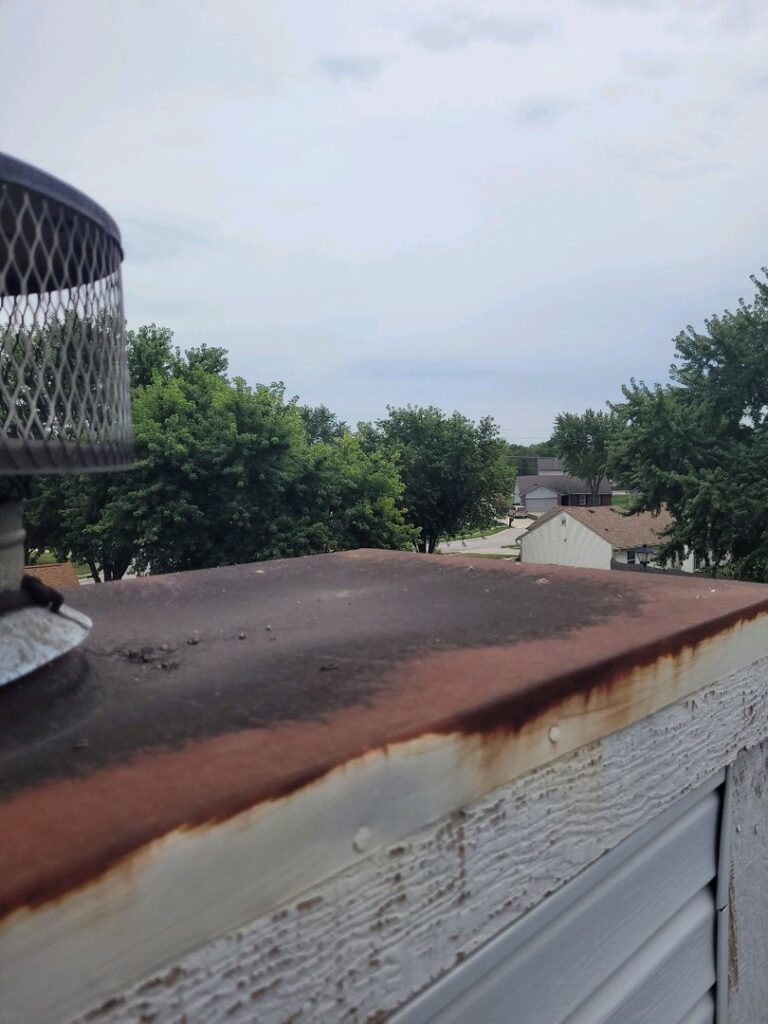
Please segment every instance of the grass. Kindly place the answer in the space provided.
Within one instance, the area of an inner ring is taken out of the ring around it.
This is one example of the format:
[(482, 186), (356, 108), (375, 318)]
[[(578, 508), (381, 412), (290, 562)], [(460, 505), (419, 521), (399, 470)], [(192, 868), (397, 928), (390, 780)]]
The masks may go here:
[(627, 508), (631, 505), (631, 499), (629, 495), (618, 495), (614, 494), (612, 497), (612, 505)]
[(463, 540), (480, 539), (494, 535), (510, 527), (506, 524), (499, 524), (494, 527), (481, 531), (461, 534), (445, 539), (445, 542)]
[(469, 558), (474, 560), (479, 559), (504, 560), (511, 561), (518, 561), (515, 555), (497, 553), (455, 551), (457, 552), (446, 552), (442, 557), (450, 557)]

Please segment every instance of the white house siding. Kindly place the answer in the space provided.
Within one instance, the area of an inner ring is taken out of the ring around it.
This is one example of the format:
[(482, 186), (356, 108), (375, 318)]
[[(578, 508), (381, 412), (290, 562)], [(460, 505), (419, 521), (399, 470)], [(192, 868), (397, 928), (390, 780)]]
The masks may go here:
[[(686, 573), (693, 573), (695, 569), (694, 555), (690, 552), (677, 568)], [(614, 561), (625, 564), (629, 561), (627, 557), (628, 553), (628, 549), (615, 549), (613, 556)], [(668, 568), (673, 568), (672, 564), (668, 563)], [(652, 559), (650, 564), (654, 564), (654, 559)]]
[(610, 569), (612, 545), (586, 527), (564, 511), (530, 532), (523, 535), (520, 540), (521, 554), (521, 561), (527, 563), (552, 564), (587, 568)]
[(615, 549), (613, 555), (613, 560), (619, 563), (623, 564), (627, 564), (628, 560), (628, 549)]
[(538, 487), (526, 493), (524, 501), (526, 507), (530, 512), (542, 513), (548, 511), (559, 504), (561, 495), (557, 492), (548, 488)]

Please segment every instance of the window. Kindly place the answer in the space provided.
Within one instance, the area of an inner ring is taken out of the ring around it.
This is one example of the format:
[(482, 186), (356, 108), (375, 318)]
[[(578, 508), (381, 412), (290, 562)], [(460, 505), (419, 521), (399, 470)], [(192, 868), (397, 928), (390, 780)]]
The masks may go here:
[(581, 506), (587, 506), (587, 494), (578, 494), (578, 504)]
[(634, 565), (636, 562), (636, 554), (634, 549), (632, 549), (627, 551), (627, 564)]

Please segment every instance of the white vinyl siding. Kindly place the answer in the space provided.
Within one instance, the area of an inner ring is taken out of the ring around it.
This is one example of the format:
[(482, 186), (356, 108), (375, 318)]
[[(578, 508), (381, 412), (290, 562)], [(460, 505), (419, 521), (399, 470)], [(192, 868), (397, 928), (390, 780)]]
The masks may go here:
[[(680, 565), (674, 565), (670, 561), (667, 565), (668, 569), (677, 568), (684, 572), (691, 573), (695, 572), (694, 561), (694, 555), (688, 554)], [(614, 560), (619, 563), (628, 564), (639, 564), (637, 557), (630, 560), (628, 557), (629, 552), (625, 549), (616, 549), (613, 556)], [(649, 564), (652, 566), (656, 564), (655, 557), (651, 557)], [(630, 549), (633, 553), (636, 549)]]
[(716, 978), (716, 926), (715, 885), (722, 790), (713, 786), (723, 781), (721, 774), (603, 857), (442, 980), (395, 1019), (398, 1024), (612, 1024), (711, 1024), (714, 1020), (714, 986)]
[(521, 552), (521, 562), (528, 563), (550, 564), (610, 570), (611, 565), (612, 545), (564, 511), (532, 531), (523, 535), (520, 540)]

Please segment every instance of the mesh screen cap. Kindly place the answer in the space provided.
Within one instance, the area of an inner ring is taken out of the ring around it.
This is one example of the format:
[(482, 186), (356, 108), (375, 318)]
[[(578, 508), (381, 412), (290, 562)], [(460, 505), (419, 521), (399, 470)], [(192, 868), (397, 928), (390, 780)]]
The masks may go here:
[(119, 231), (110, 217), (90, 199), (56, 179), (0, 153), (0, 443), (0, 475), (126, 468), (132, 459), (129, 382), (125, 346), (121, 270), (122, 252)]

